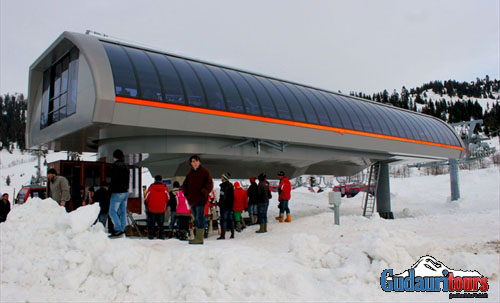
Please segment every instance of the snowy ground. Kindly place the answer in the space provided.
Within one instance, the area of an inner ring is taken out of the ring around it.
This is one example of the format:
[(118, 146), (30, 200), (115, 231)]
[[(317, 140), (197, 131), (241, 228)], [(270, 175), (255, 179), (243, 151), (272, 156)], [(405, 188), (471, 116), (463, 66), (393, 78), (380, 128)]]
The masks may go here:
[[(0, 302), (37, 302), (170, 301), (448, 301), (448, 293), (384, 293), (380, 286), (381, 271), (392, 268), (396, 274), (408, 270), (422, 255), (431, 255), (452, 269), (476, 270), (489, 279), (489, 299), (476, 299), (480, 302), (499, 301), (500, 249), (500, 173), (498, 167), (460, 172), (461, 199), (457, 202), (449, 202), (449, 176), (417, 176), (405, 179), (393, 178), (391, 182), (392, 204), (396, 220), (383, 220), (374, 215), (370, 220), (361, 216), (361, 196), (342, 200), (340, 225), (334, 225), (334, 215), (327, 203), (327, 192), (315, 194), (302, 187), (293, 191), (290, 205), (293, 213), (293, 223), (279, 223), (272, 218), (278, 213), (276, 197), (270, 202), (269, 215), (270, 221), (267, 234), (254, 234), (257, 227), (251, 226), (236, 236), (234, 240), (216, 241), (214, 232), (203, 246), (195, 246), (173, 239), (163, 241), (128, 238), (109, 240), (101, 225), (91, 225), (99, 209), (95, 205), (84, 207), (68, 215), (51, 200), (32, 200), (23, 205), (14, 207), (7, 222), (0, 224)], [(31, 174), (30, 168), (19, 162), (16, 170)], [(11, 171), (7, 164), (2, 160), (2, 173)]]

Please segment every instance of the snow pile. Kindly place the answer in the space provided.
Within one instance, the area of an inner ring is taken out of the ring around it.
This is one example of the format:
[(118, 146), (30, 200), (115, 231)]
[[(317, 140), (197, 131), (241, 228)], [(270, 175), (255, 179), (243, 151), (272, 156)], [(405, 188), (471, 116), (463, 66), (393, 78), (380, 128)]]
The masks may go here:
[(341, 225), (334, 225), (334, 214), (328, 207), (327, 192), (316, 194), (303, 189), (294, 190), (290, 206), (293, 214), (293, 223), (279, 223), (273, 219), (277, 212), (275, 196), (271, 201), (268, 215), (270, 220), (267, 234), (255, 234), (256, 227), (252, 226), (237, 234), (234, 240), (217, 241), (215, 232), (208, 238), (203, 246), (192, 246), (174, 239), (161, 241), (132, 238), (109, 239), (101, 224), (93, 225), (99, 211), (96, 205), (86, 206), (68, 214), (52, 200), (31, 199), (25, 204), (14, 207), (5, 223), (0, 224), (0, 302), (52, 301), (77, 302), (172, 301), (443, 301), (449, 301), (447, 293), (384, 293), (380, 286), (380, 274), (385, 269), (393, 269), (395, 273), (401, 273), (410, 268), (421, 256), (430, 255), (454, 270), (476, 270), (490, 279), (487, 301), (499, 302), (500, 199), (498, 167), (477, 171), (460, 171), (462, 197), (459, 202), (449, 202), (449, 176), (430, 176), (391, 180), (391, 189), (395, 220), (384, 220), (376, 215), (368, 219), (361, 216), (360, 202), (363, 195), (341, 201)]

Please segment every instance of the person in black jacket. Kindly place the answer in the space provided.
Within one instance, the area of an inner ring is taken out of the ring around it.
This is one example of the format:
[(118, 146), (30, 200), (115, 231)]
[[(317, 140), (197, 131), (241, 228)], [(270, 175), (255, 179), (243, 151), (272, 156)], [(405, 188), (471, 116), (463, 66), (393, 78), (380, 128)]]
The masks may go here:
[(114, 237), (119, 237), (124, 233), (127, 222), (127, 204), (128, 198), (129, 176), (129, 170), (127, 166), (124, 162), (124, 154), (119, 148), (112, 153), (115, 161), (112, 166), (110, 190), (111, 193), (109, 215), (114, 223), (114, 232), (109, 236)]
[(256, 182), (256, 178), (252, 176), (250, 179), (251, 184), (248, 189), (247, 191), (248, 201), (248, 212), (250, 216), (250, 224), (256, 224), (257, 222), (258, 215), (257, 206), (259, 202), (258, 197), (258, 186)]
[(7, 218), (7, 216), (11, 209), (10, 203), (9, 199), (8, 201), (9, 195), (6, 193), (5, 192), (2, 196), (0, 203), (0, 222), (5, 222)]
[(233, 184), (229, 181), (230, 173), (223, 173), (221, 179), (222, 183), (220, 185), (220, 196), (218, 204), (220, 210), (221, 232), (220, 236), (217, 240), (225, 239), (225, 234), (228, 222), (231, 230), (231, 237), (229, 238), (234, 238), (234, 224), (232, 212), (233, 212), (234, 195), (234, 191)]
[(175, 181), (173, 186), (173, 190), (169, 192), (169, 200), (167, 205), (170, 209), (170, 218), (169, 227), (170, 233), (168, 233), (168, 236), (171, 236), (171, 233), (175, 226), (176, 220), (176, 210), (177, 204), (176, 193), (178, 190), (179, 186), (180, 186), (178, 181)]
[(111, 194), (108, 189), (108, 184), (106, 181), (102, 181), (99, 189), (95, 193), (93, 199), (93, 203), (99, 203), (100, 211), (98, 219), (100, 223), (104, 226), (106, 226), (106, 220), (108, 223), (108, 230), (111, 234), (114, 231), (112, 222), (109, 217), (109, 213), (110, 203)]
[(267, 233), (267, 212), (269, 204), (269, 200), (272, 196), (270, 191), (269, 184), (266, 179), (266, 175), (262, 172), (258, 177), (259, 182), (258, 187), (258, 220), (260, 225), (260, 229), (255, 232), (260, 233)]

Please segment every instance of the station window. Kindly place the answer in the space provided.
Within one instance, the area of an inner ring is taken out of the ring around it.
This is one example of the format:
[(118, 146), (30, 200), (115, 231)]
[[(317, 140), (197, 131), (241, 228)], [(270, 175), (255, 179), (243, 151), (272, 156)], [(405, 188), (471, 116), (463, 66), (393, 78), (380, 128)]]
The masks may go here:
[(41, 110), (40, 127), (42, 129), (75, 113), (76, 111), (78, 61), (79, 53), (77, 48), (73, 48), (54, 64), (43, 73), (43, 86)]

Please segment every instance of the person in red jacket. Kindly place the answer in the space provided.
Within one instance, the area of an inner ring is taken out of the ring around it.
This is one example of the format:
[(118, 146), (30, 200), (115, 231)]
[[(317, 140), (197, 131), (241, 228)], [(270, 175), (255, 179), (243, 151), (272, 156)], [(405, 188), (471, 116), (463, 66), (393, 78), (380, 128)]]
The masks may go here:
[[(292, 218), (291, 217), (290, 210), (288, 205), (291, 197), (291, 184), (289, 180), (285, 175), (284, 171), (280, 171), (278, 174), (280, 181), (278, 190), (279, 194), (278, 199), (280, 203), (280, 214), (278, 218), (279, 222), (291, 222)], [(286, 212), (286, 220), (284, 216)]]
[(148, 238), (153, 240), (156, 231), (155, 224), (158, 224), (159, 228), (159, 232), (158, 239), (164, 239), (164, 216), (169, 198), (169, 194), (166, 185), (162, 183), (162, 177), (158, 174), (155, 178), (155, 182), (151, 184), (147, 191), (145, 199), (147, 208), (149, 213), (148, 220)]
[(235, 182), (234, 185), (234, 196), (233, 209), (236, 225), (236, 231), (241, 232), (242, 228), (242, 212), (247, 209), (248, 209), (248, 198), (246, 190), (244, 190), (241, 186), (239, 182)]

